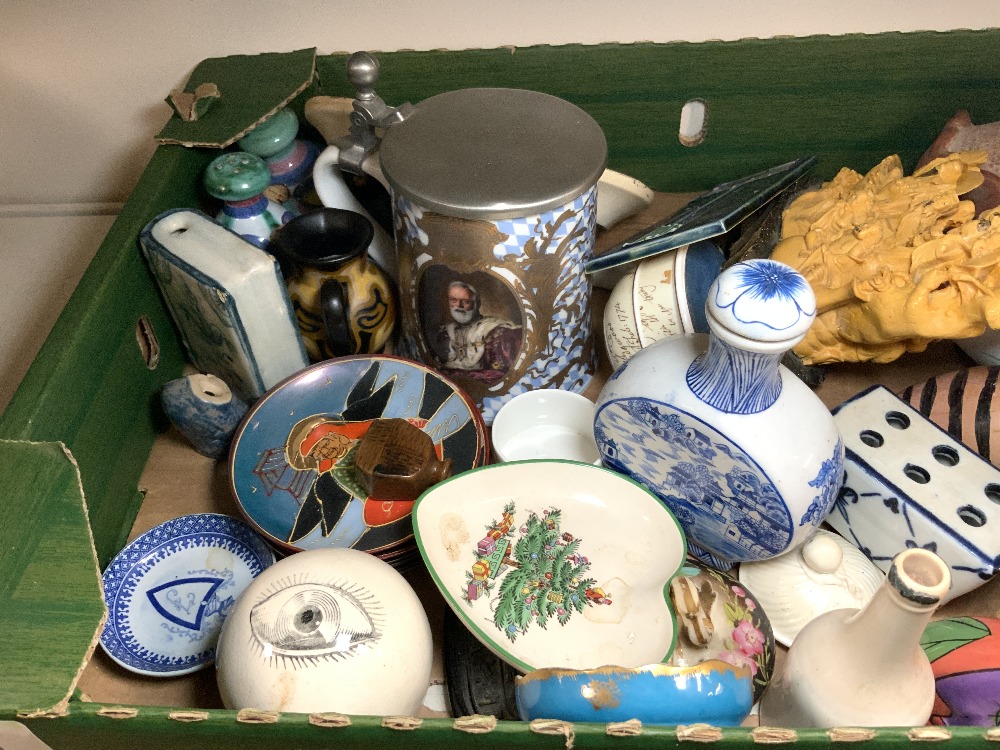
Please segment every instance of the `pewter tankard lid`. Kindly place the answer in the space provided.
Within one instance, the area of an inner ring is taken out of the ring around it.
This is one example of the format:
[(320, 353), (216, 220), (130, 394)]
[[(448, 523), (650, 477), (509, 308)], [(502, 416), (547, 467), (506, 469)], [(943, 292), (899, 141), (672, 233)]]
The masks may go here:
[(531, 216), (565, 204), (596, 184), (607, 164), (607, 143), (602, 129), (592, 117), (576, 105), (552, 95), (528, 90), (504, 88), (471, 88), (442, 93), (420, 102), (404, 119), (385, 130), (379, 152), (383, 172), (393, 191), (426, 209), (454, 217), (495, 220)]

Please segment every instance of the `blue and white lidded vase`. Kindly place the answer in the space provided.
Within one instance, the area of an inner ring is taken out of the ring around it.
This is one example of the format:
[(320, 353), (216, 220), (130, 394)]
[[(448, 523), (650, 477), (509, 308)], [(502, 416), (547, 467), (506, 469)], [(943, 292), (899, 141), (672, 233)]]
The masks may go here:
[(771, 260), (748, 260), (724, 270), (709, 289), (706, 310), (710, 333), (664, 339), (640, 351), (618, 368), (598, 396), (594, 431), (605, 464), (649, 487), (670, 508), (685, 528), (691, 554), (723, 570), (738, 562), (768, 559), (797, 548), (813, 534), (832, 508), (843, 475), (844, 447), (831, 413), (819, 398), (779, 362), (784, 354), (804, 337), (816, 315), (816, 299), (807, 281), (791, 267)]

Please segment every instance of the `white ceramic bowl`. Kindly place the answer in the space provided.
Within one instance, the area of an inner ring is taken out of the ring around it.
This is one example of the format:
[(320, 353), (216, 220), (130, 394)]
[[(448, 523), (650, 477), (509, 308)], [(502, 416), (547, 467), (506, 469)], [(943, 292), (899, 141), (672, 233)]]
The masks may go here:
[(251, 708), (304, 713), (335, 712), (358, 715), (416, 715), (428, 690), (433, 652), (431, 630), (420, 599), (404, 578), (390, 565), (369, 554), (345, 547), (301, 551), (276, 563), (259, 575), (234, 605), (221, 633), (216, 658), (217, 680), (224, 706), (231, 709)]
[(680, 525), (666, 506), (641, 485), (605, 468), (577, 462), (542, 460), (496, 464), (462, 473), (436, 485), (419, 497), (412, 513), (419, 550), (444, 598), (471, 632), (498, 656), (522, 672), (541, 667), (584, 669), (610, 664), (631, 667), (664, 661), (671, 655), (676, 639), (674, 613), (665, 588), (684, 563), (686, 548)]
[(600, 458), (593, 430), (595, 405), (591, 400), (578, 393), (555, 389), (540, 389), (520, 394), (504, 404), (497, 413), (492, 426), (492, 438), (494, 454), (499, 461), (504, 462), (531, 459), (563, 459), (599, 464)]

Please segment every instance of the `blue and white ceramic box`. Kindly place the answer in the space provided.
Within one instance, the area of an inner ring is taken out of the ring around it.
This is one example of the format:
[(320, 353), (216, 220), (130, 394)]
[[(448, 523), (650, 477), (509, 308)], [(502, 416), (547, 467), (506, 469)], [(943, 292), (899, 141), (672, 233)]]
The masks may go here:
[(893, 557), (903, 549), (918, 547), (932, 550), (949, 564), (953, 576), (948, 601), (983, 584), (997, 572), (1000, 554), (1000, 471), (880, 384), (858, 394), (832, 410), (846, 445), (845, 478), (827, 523), (855, 544), (886, 572)]

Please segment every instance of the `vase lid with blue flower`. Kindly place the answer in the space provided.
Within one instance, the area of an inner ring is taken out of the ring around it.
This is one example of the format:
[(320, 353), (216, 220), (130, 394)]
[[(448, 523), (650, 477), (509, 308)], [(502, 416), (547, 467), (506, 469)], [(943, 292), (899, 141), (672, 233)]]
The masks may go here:
[(815, 297), (806, 279), (791, 267), (765, 258), (736, 263), (722, 272), (709, 288), (706, 311), (710, 332), (661, 340), (634, 355), (613, 373), (598, 397), (594, 431), (605, 464), (651, 488), (683, 524), (693, 556), (721, 570), (739, 562), (773, 558), (798, 547), (814, 533), (830, 510), (842, 480), (844, 447), (831, 413), (817, 396), (779, 361), (806, 334), (816, 315)]

